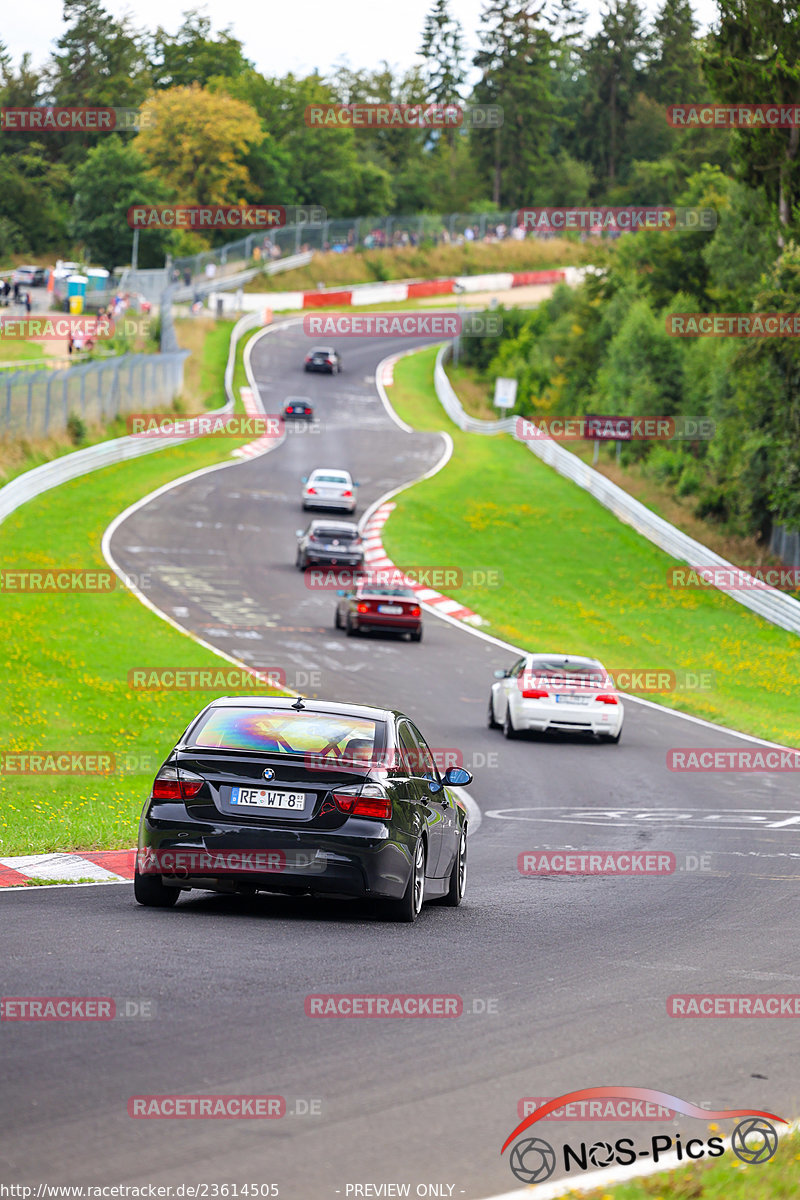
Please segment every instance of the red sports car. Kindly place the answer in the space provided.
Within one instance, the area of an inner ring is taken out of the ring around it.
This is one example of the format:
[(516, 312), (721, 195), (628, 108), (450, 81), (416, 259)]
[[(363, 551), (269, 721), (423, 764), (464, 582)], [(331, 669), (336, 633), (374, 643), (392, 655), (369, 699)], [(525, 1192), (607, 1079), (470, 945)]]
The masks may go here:
[(385, 631), (407, 634), (412, 641), (420, 642), (422, 638), (422, 611), (419, 601), (410, 587), (379, 585), (365, 580), (357, 583), (353, 590), (339, 590), (335, 619), (336, 629), (344, 628), (348, 636), (371, 631)]

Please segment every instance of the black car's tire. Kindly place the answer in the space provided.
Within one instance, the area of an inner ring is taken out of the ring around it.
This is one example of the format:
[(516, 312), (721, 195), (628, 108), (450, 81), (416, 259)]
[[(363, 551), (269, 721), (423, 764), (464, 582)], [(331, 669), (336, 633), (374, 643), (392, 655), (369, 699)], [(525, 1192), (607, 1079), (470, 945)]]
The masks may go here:
[(421, 910), (424, 893), (426, 854), (424, 841), (420, 838), (416, 844), (412, 869), (406, 889), (403, 895), (400, 899), (385, 901), (383, 905), (384, 914), (388, 920), (403, 923), (413, 923)]
[(357, 631), (353, 625), (352, 620), (350, 614), (347, 615), (345, 628), (347, 636), (352, 637), (356, 635)]
[(301, 571), (304, 571), (307, 564), (305, 562), (302, 555), (298, 552), (296, 559), (296, 568)]
[(601, 740), (608, 742), (612, 744), (617, 744), (621, 741), (622, 728), (616, 735), (600, 735)]
[(422, 628), (419, 630), (411, 633), (410, 637), (412, 642), (421, 642), (423, 634)]
[(506, 713), (503, 725), (503, 730), (504, 736), (508, 739), (514, 739), (518, 737), (518, 732), (515, 728), (512, 721), (510, 711), (510, 705), (507, 703)]
[(342, 627), (339, 610), (337, 606), (335, 613), (335, 619), (334, 623), (337, 630), (341, 629)]
[(499, 728), (499, 722), (497, 722), (494, 715), (493, 695), (491, 692), (490, 694), (487, 711), (487, 727), (490, 729), (494, 729)]
[(168, 908), (174, 906), (179, 896), (181, 888), (165, 886), (160, 875), (140, 874), (136, 866), (134, 878), (134, 897), (139, 904), (147, 907)]
[(467, 872), (467, 828), (464, 824), (460, 838), (458, 852), (451, 872), (448, 892), (442, 899), (443, 906), (456, 907), (460, 905), (465, 895)]

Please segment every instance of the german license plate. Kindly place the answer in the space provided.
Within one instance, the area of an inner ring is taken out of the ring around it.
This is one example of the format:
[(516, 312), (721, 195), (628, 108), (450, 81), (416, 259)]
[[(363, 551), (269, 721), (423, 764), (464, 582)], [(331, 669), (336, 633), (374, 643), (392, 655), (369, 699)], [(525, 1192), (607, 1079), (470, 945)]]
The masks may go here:
[(590, 697), (583, 695), (567, 695), (561, 694), (555, 696), (556, 702), (575, 705), (585, 705), (589, 703)]
[(305, 792), (289, 792), (255, 788), (231, 787), (230, 804), (242, 807), (250, 807), (264, 809), (284, 809), (302, 811), (305, 805)]
[(377, 610), (379, 613), (395, 615), (402, 614), (404, 608), (400, 605), (383, 604), (385, 605), (378, 604)]

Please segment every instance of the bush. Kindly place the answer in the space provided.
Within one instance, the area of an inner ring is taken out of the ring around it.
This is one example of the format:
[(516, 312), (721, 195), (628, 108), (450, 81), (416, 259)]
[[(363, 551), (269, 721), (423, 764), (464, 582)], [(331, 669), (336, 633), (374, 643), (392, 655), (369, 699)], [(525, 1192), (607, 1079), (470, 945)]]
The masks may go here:
[(69, 414), (67, 422), (67, 432), (70, 439), (75, 446), (80, 446), (84, 444), (87, 439), (88, 433), (87, 425), (77, 413), (73, 412)]

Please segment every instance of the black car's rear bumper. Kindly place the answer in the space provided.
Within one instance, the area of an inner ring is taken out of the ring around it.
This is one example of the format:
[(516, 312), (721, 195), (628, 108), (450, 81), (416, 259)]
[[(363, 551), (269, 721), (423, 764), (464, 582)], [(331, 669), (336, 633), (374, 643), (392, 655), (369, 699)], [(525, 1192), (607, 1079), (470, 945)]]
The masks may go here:
[(168, 806), (175, 818), (183, 808), (182, 820), (143, 817), (140, 825), (137, 867), (140, 873), (159, 875), (167, 883), (226, 892), (260, 890), (290, 893), (331, 893), (349, 896), (402, 897), (411, 874), (415, 838), (401, 834), (379, 821), (350, 817), (337, 831), (317, 831), (221, 823), (217, 826), (193, 821), (183, 805), (175, 803)]
[(331, 552), (327, 553), (311, 552), (305, 551), (305, 557), (309, 565), (314, 564), (340, 565), (360, 569), (364, 568), (364, 562), (363, 555), (356, 556)]

